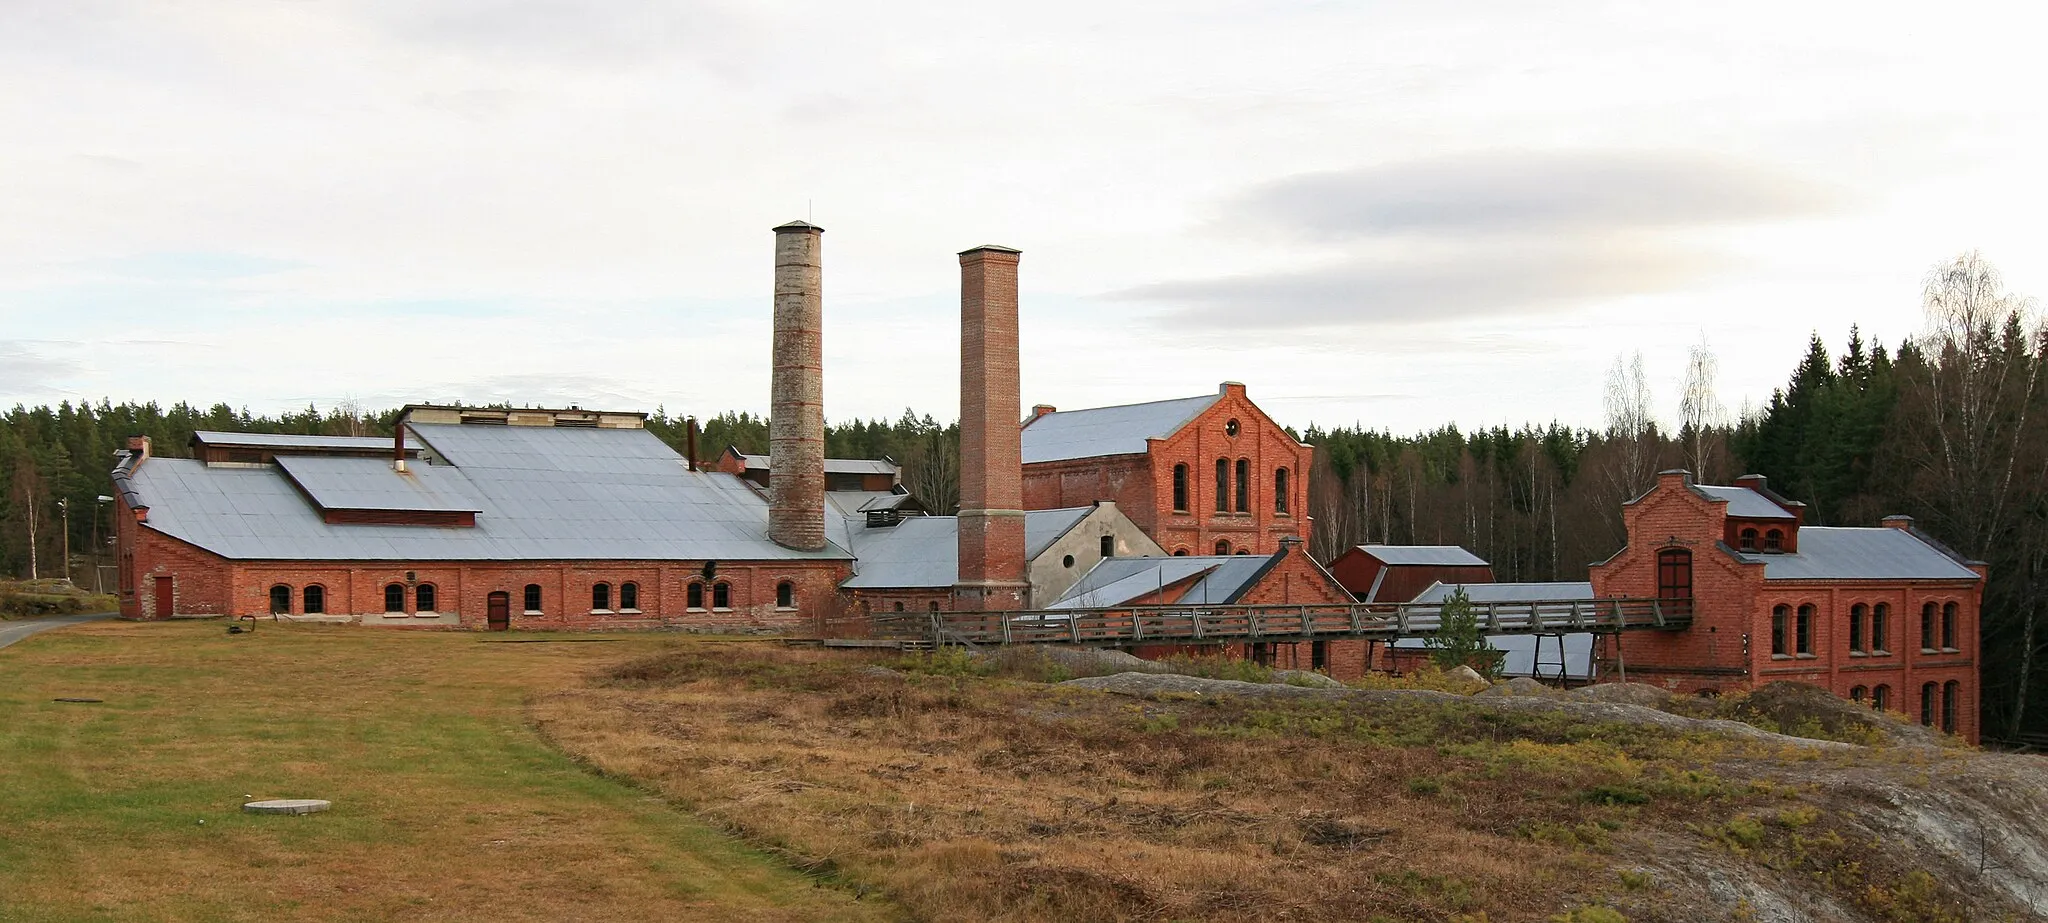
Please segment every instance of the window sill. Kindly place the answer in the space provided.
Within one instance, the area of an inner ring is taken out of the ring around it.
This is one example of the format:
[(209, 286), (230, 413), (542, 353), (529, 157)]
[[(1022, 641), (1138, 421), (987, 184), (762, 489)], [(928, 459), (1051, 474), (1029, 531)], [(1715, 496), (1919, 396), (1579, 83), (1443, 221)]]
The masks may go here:
[(729, 612), (734, 611), (729, 607), (715, 607), (710, 611), (715, 612)]
[(412, 617), (419, 618), (439, 618), (442, 614), (432, 611), (426, 611), (424, 612), (415, 612)]
[(1810, 653), (1799, 653), (1795, 655), (1795, 659), (1817, 659), (1817, 655)]
[(1940, 653), (1937, 649), (1924, 647), (1919, 650), (1920, 655), (1932, 655)]
[(690, 612), (699, 613), (708, 611), (702, 607), (687, 607), (685, 611)]
[(1770, 655), (1772, 660), (1789, 660), (1793, 658), (1790, 655), (1773, 653), (1775, 654)]
[(1960, 653), (1959, 648), (1949, 647), (1940, 648), (1940, 653), (1947, 654), (1955, 654)]
[(593, 615), (615, 614), (613, 609), (593, 609), (588, 611)]
[(1856, 650), (1852, 650), (1848, 652), (1848, 656), (1855, 658), (1867, 657), (1870, 656), (1867, 652)]
[(543, 616), (544, 612), (541, 610), (523, 610), (521, 614), (524, 616), (531, 617)]
[(797, 607), (791, 606), (777, 606), (775, 611), (782, 612), (790, 612), (797, 611)]
[(642, 614), (642, 610), (637, 608), (627, 608), (616, 610), (618, 614)]

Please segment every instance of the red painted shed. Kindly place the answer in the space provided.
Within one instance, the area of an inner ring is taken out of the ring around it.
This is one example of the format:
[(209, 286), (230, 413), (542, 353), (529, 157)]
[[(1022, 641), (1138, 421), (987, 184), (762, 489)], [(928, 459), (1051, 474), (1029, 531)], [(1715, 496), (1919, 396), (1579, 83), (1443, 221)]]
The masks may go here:
[(1494, 579), (1490, 564), (1460, 546), (1424, 545), (1384, 545), (1368, 544), (1355, 546), (1334, 560), (1328, 568), (1341, 584), (1362, 602), (1408, 602), (1435, 583), (1441, 582), (1448, 585), (1492, 583)]

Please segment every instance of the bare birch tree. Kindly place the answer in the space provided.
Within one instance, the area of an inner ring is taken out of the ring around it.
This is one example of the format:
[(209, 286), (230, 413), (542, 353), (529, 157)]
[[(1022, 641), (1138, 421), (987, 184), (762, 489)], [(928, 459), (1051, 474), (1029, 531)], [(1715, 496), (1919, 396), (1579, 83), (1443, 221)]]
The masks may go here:
[(1604, 399), (1607, 440), (1615, 447), (1615, 464), (1609, 473), (1611, 485), (1623, 500), (1631, 499), (1648, 486), (1654, 461), (1655, 426), (1652, 411), (1652, 399), (1645, 375), (1642, 355), (1638, 350), (1626, 361), (1618, 355), (1608, 374)]
[(1686, 465), (1699, 480), (1708, 480), (1715, 467), (1719, 450), (1719, 430), (1725, 425), (1726, 411), (1716, 394), (1717, 358), (1703, 338), (1691, 348), (1680, 400), (1681, 436), (1686, 454)]

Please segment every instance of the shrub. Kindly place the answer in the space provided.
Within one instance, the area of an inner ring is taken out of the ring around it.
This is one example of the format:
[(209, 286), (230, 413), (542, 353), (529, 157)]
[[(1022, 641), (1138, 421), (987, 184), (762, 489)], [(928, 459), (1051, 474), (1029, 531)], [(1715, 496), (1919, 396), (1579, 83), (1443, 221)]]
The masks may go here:
[(1485, 667), (1481, 672), (1492, 673), (1496, 660), (1485, 656), (1490, 649), (1480, 628), (1478, 616), (1464, 588), (1460, 585), (1440, 607), (1438, 631), (1423, 640), (1429, 649), (1431, 660), (1440, 670), (1451, 670), (1460, 666), (1477, 664)]

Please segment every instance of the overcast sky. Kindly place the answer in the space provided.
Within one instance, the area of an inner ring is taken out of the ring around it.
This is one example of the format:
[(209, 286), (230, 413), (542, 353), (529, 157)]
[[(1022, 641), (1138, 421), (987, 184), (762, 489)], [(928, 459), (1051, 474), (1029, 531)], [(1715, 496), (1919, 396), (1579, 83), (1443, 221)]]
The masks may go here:
[(1023, 249), (1024, 401), (1072, 408), (1186, 396), (1238, 379), (1280, 421), (1386, 427), (1600, 422), (1603, 375), (1618, 354), (1641, 349), (1665, 420), (1674, 417), (1687, 348), (1704, 339), (1720, 357), (1722, 401), (1762, 400), (1787, 376), (1813, 330), (1838, 344), (1853, 321), (1889, 343), (1920, 329), (1919, 280), (1933, 262), (1979, 248), (2021, 293), (2048, 294), (2048, 199), (2041, 176), (2048, 133), (2048, 73), (2029, 4), (1372, 2), (713, 3), (545, 0), (290, 0), (283, 2), (0, 0), (0, 403), (109, 398), (230, 402), (260, 412), (335, 402), (496, 401), (695, 413), (767, 408), (772, 226), (806, 216), (825, 233), (827, 416), (956, 415), (958, 250), (989, 242)]

